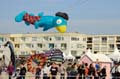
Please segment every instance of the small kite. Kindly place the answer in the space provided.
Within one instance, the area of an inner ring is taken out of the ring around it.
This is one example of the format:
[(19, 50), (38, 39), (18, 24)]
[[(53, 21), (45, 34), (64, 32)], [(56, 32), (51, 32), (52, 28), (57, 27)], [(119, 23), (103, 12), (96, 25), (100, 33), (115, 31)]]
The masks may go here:
[(58, 31), (62, 33), (66, 32), (67, 22), (67, 21), (69, 18), (67, 14), (62, 12), (58, 12), (54, 15), (56, 16), (44, 16), (42, 11), (40, 14), (39, 12), (38, 16), (34, 16), (33, 14), (30, 14), (25, 11), (22, 12), (15, 17), (15, 21), (18, 22), (24, 21), (26, 25), (30, 25), (30, 24), (34, 25), (35, 29), (39, 29), (37, 28), (42, 27), (44, 32), (45, 31), (46, 31), (50, 29), (55, 27)]

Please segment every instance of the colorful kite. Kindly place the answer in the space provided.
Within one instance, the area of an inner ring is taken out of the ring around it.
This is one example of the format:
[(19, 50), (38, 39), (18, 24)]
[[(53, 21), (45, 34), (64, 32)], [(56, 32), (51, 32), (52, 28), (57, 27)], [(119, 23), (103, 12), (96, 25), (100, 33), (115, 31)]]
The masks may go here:
[(16, 61), (15, 57), (14, 48), (12, 42), (8, 41), (4, 44), (5, 47), (8, 46), (10, 50), (11, 54), (10, 57), (12, 64), (13, 65), (15, 70), (16, 70), (16, 64), (15, 59)]
[(54, 27), (60, 32), (62, 33), (66, 32), (67, 22), (68, 18), (69, 19), (67, 14), (62, 12), (55, 13), (57, 14), (54, 16), (43, 16), (43, 13), (39, 13), (38, 16), (34, 16), (33, 14), (29, 14), (25, 11), (24, 11), (22, 12), (15, 17), (15, 21), (18, 22), (24, 21), (26, 25), (30, 25), (30, 24), (34, 25), (35, 29), (39, 29), (37, 28), (42, 27), (43, 28), (43, 32), (44, 31), (48, 30)]

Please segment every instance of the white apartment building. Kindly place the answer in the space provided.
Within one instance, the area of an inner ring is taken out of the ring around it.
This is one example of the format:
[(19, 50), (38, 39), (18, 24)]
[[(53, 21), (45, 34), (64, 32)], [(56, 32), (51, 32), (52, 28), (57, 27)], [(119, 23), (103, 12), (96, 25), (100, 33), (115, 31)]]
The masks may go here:
[(87, 48), (91, 48), (93, 52), (97, 52), (101, 53), (108, 54), (112, 53), (116, 47), (119, 49), (120, 49), (120, 35), (87, 35), (87, 42), (86, 40), (87, 44)]
[(41, 53), (47, 50), (54, 48), (58, 48), (67, 55), (70, 53), (74, 55), (74, 56), (78, 56), (82, 54), (82, 53), (86, 51), (86, 48), (89, 48), (93, 51), (91, 52), (96, 52), (100, 53), (109, 54), (113, 52), (115, 47), (118, 47), (116, 48), (120, 49), (120, 35), (91, 35), (76, 33), (45, 33), (33, 34), (27, 33), (29, 34), (0, 34), (0, 53), (3, 53), (3, 46), (2, 46), (5, 42), (9, 40), (13, 43), (16, 56), (17, 55), (29, 55), (35, 53), (33, 52), (40, 53)]
[(2, 50), (3, 46), (2, 46), (6, 41), (10, 40), (13, 43), (16, 56), (17, 55), (29, 55), (35, 52), (38, 53), (45, 52), (43, 51), (48, 50), (54, 48), (58, 48), (62, 50), (62, 52), (64, 52), (67, 56), (69, 52), (70, 53), (74, 55), (74, 56), (78, 56), (84, 52), (82, 51), (85, 51), (87, 47), (86, 47), (87, 45), (86, 40), (86, 36), (85, 34), (75, 33), (40, 33), (38, 34), (7, 34), (7, 35), (5, 34), (1, 34), (0, 37), (0, 44), (1, 42), (0, 51), (1, 53), (5, 51)]

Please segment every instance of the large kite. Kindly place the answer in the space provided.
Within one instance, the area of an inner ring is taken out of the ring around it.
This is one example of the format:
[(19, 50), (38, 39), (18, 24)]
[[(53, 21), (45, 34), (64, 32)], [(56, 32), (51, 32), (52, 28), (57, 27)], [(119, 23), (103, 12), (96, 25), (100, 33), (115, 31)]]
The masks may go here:
[(15, 59), (16, 61), (15, 57), (14, 48), (12, 42), (8, 41), (4, 44), (5, 47), (8, 46), (10, 50), (11, 54), (10, 57), (12, 64), (16, 70), (16, 66)]
[(42, 27), (43, 29), (43, 31), (45, 31), (55, 27), (58, 31), (62, 33), (66, 32), (67, 21), (69, 18), (67, 14), (62, 12), (58, 12), (54, 15), (56, 16), (44, 16), (42, 12), (37, 15), (39, 16), (35, 16), (32, 14), (30, 14), (25, 11), (24, 11), (20, 13), (15, 17), (15, 21), (18, 22), (24, 21), (26, 25), (30, 25), (30, 24), (34, 25), (35, 29), (39, 29), (37, 28)]

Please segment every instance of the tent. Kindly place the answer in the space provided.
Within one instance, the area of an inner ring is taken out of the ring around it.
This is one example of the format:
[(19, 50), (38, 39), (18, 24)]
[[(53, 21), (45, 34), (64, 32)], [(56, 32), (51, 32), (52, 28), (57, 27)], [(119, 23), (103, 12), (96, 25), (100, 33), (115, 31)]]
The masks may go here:
[(110, 58), (114, 61), (119, 62), (120, 62), (120, 53), (118, 49), (116, 48), (115, 48), (113, 53), (107, 56)]
[(87, 63), (88, 63), (89, 66), (92, 62), (95, 67), (95, 65), (97, 60), (101, 63), (102, 67), (101, 67), (102, 69), (105, 65), (106, 67), (106, 69), (108, 73), (107, 72), (107, 76), (106, 79), (110, 79), (110, 72), (112, 63), (111, 59), (104, 54), (96, 53), (97, 54), (92, 53), (90, 49), (88, 49), (86, 53), (81, 56), (79, 63), (82, 64), (82, 62)]
[(74, 61), (75, 57), (70, 53), (66, 56), (66, 59), (73, 59)]

